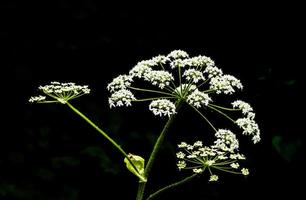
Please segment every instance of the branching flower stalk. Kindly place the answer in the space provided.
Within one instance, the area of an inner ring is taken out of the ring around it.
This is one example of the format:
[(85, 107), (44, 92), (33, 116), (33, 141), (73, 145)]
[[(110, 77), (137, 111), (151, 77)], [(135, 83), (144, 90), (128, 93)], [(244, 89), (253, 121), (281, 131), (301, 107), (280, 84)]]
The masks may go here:
[[(130, 154), (126, 154), (116, 142), (81, 113), (72, 106), (68, 101), (89, 93), (88, 86), (77, 86), (71, 83), (62, 83), (54, 82), (50, 85), (38, 87), (46, 95), (52, 98), (48, 101), (46, 96), (38, 96), (30, 98), (30, 102), (47, 103), (59, 102), (67, 105), (105, 137), (109, 141), (125, 156), (125, 162), (129, 171), (136, 175), (139, 179), (139, 184), (136, 200), (143, 200), (145, 196), (146, 182), (150, 180), (150, 173), (157, 155), (170, 128), (181, 107), (186, 104), (210, 127), (215, 136), (215, 141), (210, 145), (206, 145), (203, 141), (198, 140), (192, 144), (185, 142), (181, 142), (178, 146), (179, 149), (176, 155), (177, 159), (177, 166), (179, 170), (191, 170), (193, 174), (175, 183), (169, 185), (159, 190), (152, 194), (147, 195), (147, 200), (155, 198), (166, 191), (172, 189), (189, 181), (207, 172), (209, 176), (208, 182), (214, 182), (219, 180), (219, 172), (225, 172), (233, 174), (248, 175), (250, 170), (241, 166), (241, 161), (245, 160), (245, 156), (240, 153), (238, 137), (235, 133), (227, 128), (219, 128), (214, 125), (214, 121), (207, 116), (208, 110), (210, 110), (233, 123), (234, 127), (242, 129), (242, 134), (250, 136), (254, 144), (258, 143), (261, 140), (259, 128), (255, 120), (255, 114), (252, 107), (247, 103), (241, 100), (234, 100), (227, 106), (220, 105), (215, 102), (215, 97), (219, 95), (228, 95), (230, 99), (235, 92), (243, 90), (243, 86), (237, 78), (231, 75), (223, 74), (223, 71), (215, 65), (214, 61), (205, 56), (189, 57), (187, 52), (180, 50), (175, 50), (166, 55), (160, 55), (148, 60), (139, 61), (127, 74), (120, 75), (107, 85), (107, 90), (111, 93), (108, 100), (110, 108), (125, 106), (132, 106), (132, 104), (139, 102), (150, 102), (148, 106), (149, 110), (156, 116), (168, 119), (156, 141), (147, 163), (145, 165), (145, 159), (138, 155)], [(233, 111), (236, 115), (240, 113), (241, 117), (237, 119), (232, 116)]]
[[(29, 102), (34, 103), (34, 102), (41, 103), (57, 103), (66, 104), (69, 108), (83, 119), (102, 135), (104, 137), (126, 158), (135, 170), (138, 173), (134, 174), (141, 180), (145, 182), (146, 180), (143, 175), (139, 173), (139, 171), (136, 167), (131, 160), (131, 157), (106, 133), (101, 129), (87, 117), (76, 108), (68, 102), (69, 100), (77, 98), (85, 94), (89, 94), (90, 93), (90, 89), (86, 86), (82, 86), (76, 85), (73, 83), (67, 83), (51, 82), (51, 84), (50, 85), (40, 86), (39, 88), (46, 96), (38, 95), (40, 96), (35, 96), (30, 98)], [(50, 96), (51, 100), (47, 100), (47, 95), (49, 98)]]

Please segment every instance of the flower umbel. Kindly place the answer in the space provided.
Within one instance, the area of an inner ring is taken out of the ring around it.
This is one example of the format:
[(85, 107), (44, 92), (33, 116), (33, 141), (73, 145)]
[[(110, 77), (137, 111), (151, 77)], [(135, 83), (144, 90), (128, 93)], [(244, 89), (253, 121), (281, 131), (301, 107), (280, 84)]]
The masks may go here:
[(176, 155), (178, 161), (177, 166), (179, 170), (186, 169), (192, 169), (193, 172), (198, 174), (202, 173), (206, 170), (210, 173), (210, 177), (209, 181), (216, 181), (220, 178), (214, 173), (217, 171), (221, 171), (230, 173), (235, 174), (239, 174), (248, 175), (248, 169), (244, 168), (240, 169), (239, 160), (244, 160), (245, 158), (243, 155), (238, 153), (238, 141), (233, 133), (228, 130), (220, 129), (215, 135), (217, 139), (212, 146), (203, 146), (201, 141), (197, 141), (192, 146), (184, 142), (178, 145), (180, 151)]
[[(90, 93), (90, 90), (87, 85), (82, 86), (80, 85), (76, 85), (75, 83), (71, 83), (71, 82), (67, 83), (51, 82), (51, 85), (39, 86), (39, 90), (40, 90), (47, 96), (42, 96), (42, 95), (31, 97), (28, 102), (35, 103), (33, 102), (40, 103), (54, 103), (58, 102), (64, 104), (68, 102), (68, 101)], [(46, 100), (48, 95), (53, 100)]]
[[(222, 115), (243, 129), (243, 134), (253, 136), (252, 140), (255, 144), (260, 141), (260, 132), (258, 126), (254, 120), (255, 114), (252, 107), (247, 103), (241, 100), (235, 100), (230, 108), (221, 106), (213, 103), (216, 95), (233, 95), (236, 91), (244, 89), (240, 80), (233, 76), (228, 74), (223, 74), (222, 70), (216, 66), (214, 61), (210, 58), (202, 55), (191, 58), (187, 52), (180, 50), (174, 50), (166, 56), (160, 55), (148, 60), (144, 60), (139, 62), (129, 71), (128, 75), (119, 75), (106, 87), (111, 93), (109, 100), (110, 107), (131, 106), (133, 102), (146, 101), (151, 101), (149, 109), (154, 115), (162, 117), (167, 116), (169, 117), (176, 112), (176, 102), (184, 102), (188, 104), (216, 131), (217, 130), (209, 119), (205, 115), (205, 111), (209, 109)], [(244, 118), (233, 119), (226, 112), (241, 111)], [(144, 96), (147, 95), (144, 99), (137, 96)], [(142, 81), (141, 87), (137, 86)]]

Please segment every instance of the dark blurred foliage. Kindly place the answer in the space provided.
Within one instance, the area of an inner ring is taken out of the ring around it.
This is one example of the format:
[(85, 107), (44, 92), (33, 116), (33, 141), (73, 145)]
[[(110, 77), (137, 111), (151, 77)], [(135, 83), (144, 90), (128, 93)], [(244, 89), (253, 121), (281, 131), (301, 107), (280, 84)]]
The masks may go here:
[[(245, 86), (244, 99), (252, 104), (257, 113), (257, 120), (261, 128), (263, 141), (258, 145), (253, 145), (243, 137), (241, 147), (248, 158), (247, 163), (252, 174), (246, 179), (236, 176), (222, 175), (219, 183), (209, 184), (205, 176), (165, 195), (159, 199), (221, 199), (226, 198), (244, 199), (250, 196), (260, 198), (267, 196), (275, 198), (285, 195), (296, 197), (301, 193), (301, 186), (297, 182), (302, 175), (305, 165), (304, 120), (305, 104), (303, 92), (305, 88), (304, 68), (305, 18), (302, 8), (298, 5), (276, 4), (270, 5), (240, 4), (220, 5), (196, 4), (182, 8), (167, 8), (156, 3), (131, 9), (122, 5), (110, 6), (101, 1), (70, 1), (61, 0), (32, 2), (26, 1), (1, 3), (1, 25), (0, 32), (2, 53), (2, 79), (6, 81), (2, 98), (6, 103), (1, 105), (6, 112), (1, 135), (0, 184), (0, 199), (63, 199), (67, 200), (84, 199), (134, 199), (137, 187), (137, 180), (125, 169), (121, 155), (114, 151), (112, 146), (67, 108), (61, 105), (30, 105), (27, 101), (30, 96), (36, 94), (38, 86), (54, 80), (67, 81), (90, 85), (93, 94), (71, 102), (118, 141), (124, 149), (147, 158), (154, 142), (165, 122), (148, 112), (145, 104), (123, 109), (108, 109), (106, 86), (116, 75), (125, 73), (139, 61), (160, 54), (166, 54), (175, 49), (182, 49), (194, 56), (200, 54), (209, 56), (226, 72), (239, 77)], [(206, 140), (208, 128), (189, 111), (183, 109), (184, 114), (179, 116), (155, 165), (149, 191), (155, 190), (184, 176), (175, 169), (175, 145), (182, 140), (193, 142), (195, 138)]]

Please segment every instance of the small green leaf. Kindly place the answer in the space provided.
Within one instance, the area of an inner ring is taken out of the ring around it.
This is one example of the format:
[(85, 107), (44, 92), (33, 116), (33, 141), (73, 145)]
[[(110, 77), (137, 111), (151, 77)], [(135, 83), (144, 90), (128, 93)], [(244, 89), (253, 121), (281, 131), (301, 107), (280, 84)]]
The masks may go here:
[[(143, 158), (137, 155), (130, 154), (128, 155), (129, 159), (125, 158), (124, 161), (126, 164), (127, 169), (139, 178), (141, 182), (145, 182), (148, 180), (145, 177), (144, 173), (145, 161)], [(131, 160), (132, 164), (130, 163)], [(137, 172), (136, 170), (137, 168)], [(130, 161), (129, 160), (130, 158)]]

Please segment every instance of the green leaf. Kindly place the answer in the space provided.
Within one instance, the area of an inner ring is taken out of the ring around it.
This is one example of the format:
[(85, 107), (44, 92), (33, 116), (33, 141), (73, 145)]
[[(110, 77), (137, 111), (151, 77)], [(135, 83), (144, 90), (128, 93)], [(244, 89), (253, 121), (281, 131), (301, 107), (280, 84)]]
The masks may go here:
[[(129, 159), (125, 158), (124, 161), (124, 162), (126, 165), (127, 169), (139, 178), (141, 182), (145, 182), (148, 180), (145, 177), (144, 172), (145, 164), (145, 160), (141, 157), (137, 155), (130, 154), (128, 155)], [(130, 163), (131, 160), (132, 164)], [(137, 168), (137, 172), (136, 170)], [(130, 161), (129, 160), (130, 158)]]

